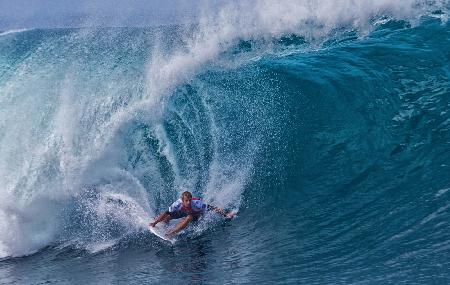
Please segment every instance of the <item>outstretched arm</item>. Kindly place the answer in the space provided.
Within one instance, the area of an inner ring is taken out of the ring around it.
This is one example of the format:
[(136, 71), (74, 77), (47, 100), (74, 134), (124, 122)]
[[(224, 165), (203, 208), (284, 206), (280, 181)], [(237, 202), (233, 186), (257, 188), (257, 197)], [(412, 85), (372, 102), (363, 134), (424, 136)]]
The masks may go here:
[(176, 234), (182, 230), (193, 220), (193, 216), (191, 215), (189, 215), (186, 217), (172, 229), (168, 231), (165, 235), (166, 237), (170, 238), (174, 236)]
[(149, 226), (154, 227), (160, 222), (165, 220), (171, 216), (169, 215), (168, 211), (161, 213), (153, 222), (149, 223)]
[(232, 219), (235, 215), (235, 213), (233, 212), (228, 212), (228, 213), (222, 209), (211, 205), (207, 205), (207, 210), (216, 212), (217, 213), (221, 215), (226, 218)]

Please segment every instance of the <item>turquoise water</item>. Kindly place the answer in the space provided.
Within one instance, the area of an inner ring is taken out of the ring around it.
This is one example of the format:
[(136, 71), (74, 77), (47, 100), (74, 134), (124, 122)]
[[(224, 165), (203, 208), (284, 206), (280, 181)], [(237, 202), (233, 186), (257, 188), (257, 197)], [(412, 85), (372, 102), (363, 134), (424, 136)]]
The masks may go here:
[[(231, 31), (219, 26), (165, 26), (152, 28), (34, 29), (0, 33), (0, 259), (0, 284), (79, 283), (203, 283), (374, 284), (384, 283), (449, 284), (450, 212), (450, 31), (445, 9), (402, 17), (394, 15), (368, 17), (365, 25), (341, 23), (329, 29), (315, 22), (266, 30), (249, 28), (240, 22)], [(147, 223), (187, 189), (214, 205), (238, 211), (238, 218), (228, 222), (211, 214), (181, 234), (173, 247), (149, 233)]]

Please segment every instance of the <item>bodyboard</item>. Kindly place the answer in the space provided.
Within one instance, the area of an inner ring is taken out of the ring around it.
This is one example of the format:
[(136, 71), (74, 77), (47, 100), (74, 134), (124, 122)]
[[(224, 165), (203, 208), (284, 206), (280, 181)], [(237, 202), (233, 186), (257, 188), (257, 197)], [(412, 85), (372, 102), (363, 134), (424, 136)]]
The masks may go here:
[(169, 238), (165, 236), (166, 231), (167, 233), (167, 228), (163, 226), (158, 226), (152, 227), (150, 226), (149, 228), (152, 233), (158, 237), (173, 244), (175, 243), (176, 239), (172, 237), (173, 238)]

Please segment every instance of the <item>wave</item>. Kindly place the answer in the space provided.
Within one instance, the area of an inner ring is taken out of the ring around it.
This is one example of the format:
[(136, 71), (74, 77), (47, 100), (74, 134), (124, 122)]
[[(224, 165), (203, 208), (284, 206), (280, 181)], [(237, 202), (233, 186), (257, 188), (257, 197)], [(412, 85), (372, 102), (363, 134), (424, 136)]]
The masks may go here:
[[(372, 138), (379, 144), (364, 144), (365, 126), (349, 125), (355, 116), (370, 125), (395, 121), (399, 130), (407, 123), (413, 124), (416, 117), (436, 119), (435, 128), (446, 131), (445, 114), (425, 117), (449, 86), (431, 75), (420, 81), (423, 86), (433, 85), (435, 96), (415, 98), (418, 86), (405, 81), (405, 62), (398, 62), (397, 70), (384, 70), (382, 66), (391, 59), (386, 53), (406, 49), (420, 59), (429, 50), (440, 50), (433, 41), (429, 46), (419, 46), (407, 41), (388, 42), (398, 31), (409, 30), (416, 36), (446, 28), (446, 1), (362, 1), (342, 1), (337, 4), (332, 1), (287, 1), (282, 4), (271, 1), (244, 1), (223, 6), (212, 14), (204, 15), (195, 25), (148, 28), (116, 28), (37, 30), (0, 39), (0, 48), (5, 56), (0, 59), (0, 158), (3, 163), (0, 167), (0, 257), (28, 255), (52, 243), (77, 243), (94, 252), (110, 247), (122, 238), (144, 231), (148, 221), (186, 189), (216, 205), (232, 209), (251, 208), (263, 197), (274, 199), (269, 193), (281, 181), (302, 177), (296, 171), (313, 160), (305, 150), (299, 149), (299, 145), (309, 146), (306, 141), (298, 142), (304, 131), (295, 124), (310, 126), (304, 132), (314, 133), (314, 139), (324, 144), (321, 152), (316, 157), (320, 163), (303, 177), (301, 184), (306, 185), (311, 181), (324, 188), (332, 184), (357, 185), (377, 169), (378, 161), (358, 164), (361, 171), (347, 170), (359, 177), (352, 180), (344, 175), (342, 180), (331, 169), (346, 169), (339, 160), (334, 164), (328, 160), (342, 147), (349, 151), (363, 151), (350, 143), (355, 140), (368, 149), (389, 147), (393, 157), (419, 147), (424, 141), (409, 134), (395, 146), (387, 142), (390, 135)], [(391, 90), (403, 90), (399, 100), (379, 90), (371, 90), (370, 80), (381, 80), (396, 77), (401, 86), (392, 81)], [(321, 182), (314, 179), (329, 171), (335, 175), (335, 180)], [(331, 119), (346, 122), (333, 128), (318, 123)], [(372, 104), (373, 114), (360, 114), (366, 104)], [(356, 79), (364, 79), (356, 86), (339, 85)], [(355, 109), (347, 114), (341, 101), (347, 102)], [(391, 102), (400, 110), (382, 109)], [(316, 115), (310, 106), (320, 106), (321, 113)], [(291, 198), (296, 195), (294, 190), (285, 196)], [(266, 186), (259, 184), (270, 176)], [(312, 104), (324, 99), (325, 105)], [(344, 94), (354, 94), (355, 98), (346, 98)], [(372, 94), (385, 94), (374, 99)], [(248, 216), (261, 214), (256, 210)]]

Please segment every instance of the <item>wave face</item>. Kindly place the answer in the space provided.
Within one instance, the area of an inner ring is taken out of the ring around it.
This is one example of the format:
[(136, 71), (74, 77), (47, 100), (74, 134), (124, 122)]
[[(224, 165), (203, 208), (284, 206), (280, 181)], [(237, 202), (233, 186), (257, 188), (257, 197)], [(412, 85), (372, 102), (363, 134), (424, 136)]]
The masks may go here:
[[(403, 1), (399, 4), (386, 1), (339, 2), (286, 2), (282, 7), (267, 0), (254, 4), (244, 1), (239, 4), (226, 5), (194, 24), (153, 28), (40, 29), (4, 31), (0, 35), (0, 217), (0, 278), (9, 282), (101, 282), (206, 282), (215, 279), (239, 283), (270, 282), (297, 283), (448, 283), (450, 232), (450, 42), (450, 25), (447, 21), (448, 2)], [(215, 205), (240, 212), (237, 219), (227, 223), (211, 215), (182, 234), (171, 249), (145, 230), (150, 219), (166, 208), (185, 189)], [(60, 273), (48, 278), (48, 270)]]

